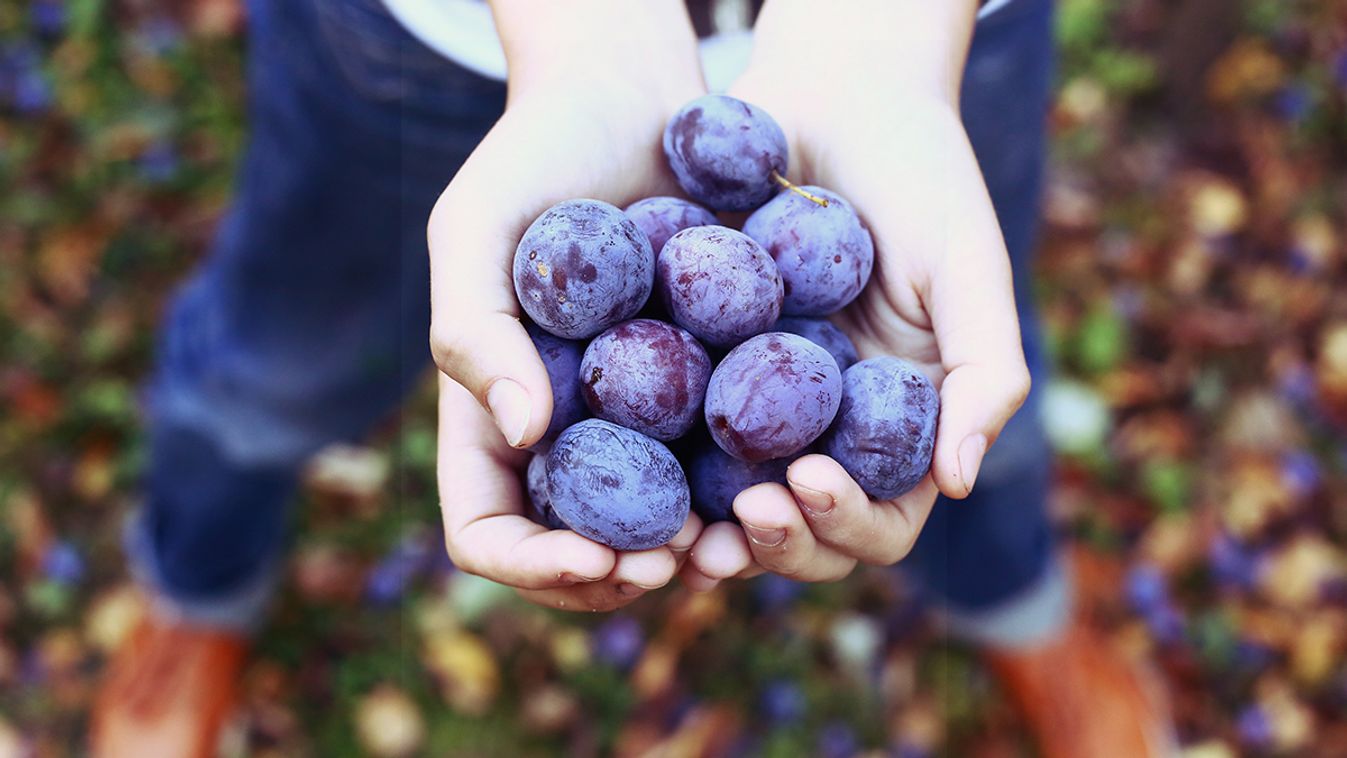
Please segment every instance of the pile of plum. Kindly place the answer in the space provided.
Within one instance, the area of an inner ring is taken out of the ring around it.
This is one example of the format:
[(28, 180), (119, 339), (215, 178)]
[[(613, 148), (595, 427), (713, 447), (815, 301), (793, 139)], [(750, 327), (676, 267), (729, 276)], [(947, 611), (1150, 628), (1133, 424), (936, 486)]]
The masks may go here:
[[(639, 200), (624, 211), (604, 202), (582, 198), (558, 203), (535, 220), (520, 239), (512, 266), (515, 289), (553, 386), (554, 414), (526, 474), (535, 519), (552, 528), (567, 528), (619, 550), (643, 550), (664, 544), (679, 532), (691, 507), (706, 521), (734, 520), (733, 499), (742, 490), (763, 482), (784, 483), (788, 464), (800, 455), (819, 451), (837, 460), (873, 498), (890, 499), (911, 490), (930, 469), (939, 403), (936, 390), (913, 365), (888, 355), (860, 361), (850, 339), (826, 319), (858, 297), (873, 271), (874, 249), (870, 233), (846, 199), (822, 187), (796, 187), (786, 180), (787, 144), (781, 128), (764, 110), (728, 96), (712, 95), (693, 100), (674, 116), (664, 132), (663, 149), (681, 186), (697, 203), (668, 196)], [(715, 212), (752, 211), (740, 231), (720, 225)]]

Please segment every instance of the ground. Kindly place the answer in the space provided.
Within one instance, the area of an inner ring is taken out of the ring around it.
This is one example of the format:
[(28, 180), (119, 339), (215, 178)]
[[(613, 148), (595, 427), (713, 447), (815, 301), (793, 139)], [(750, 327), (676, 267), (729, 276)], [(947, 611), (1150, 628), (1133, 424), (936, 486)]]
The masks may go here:
[[(1347, 647), (1347, 286), (1343, 226), (1347, 205), (1347, 8), (1343, 3), (1061, 0), (1059, 88), (1051, 116), (1054, 156), (1037, 290), (1058, 375), (1045, 389), (1047, 422), (1061, 461), (1052, 507), (1075, 546), (1089, 608), (1121, 650), (1156, 660), (1170, 687), (1181, 737), (1193, 755), (1342, 755), (1346, 745)], [(581, 617), (540, 610), (447, 565), (437, 533), (431, 388), (427, 386), (365, 446), (325, 453), (308, 476), (285, 590), (247, 675), (247, 706), (230, 751), (253, 755), (518, 755), (632, 753), (656, 744), (770, 755), (1015, 755), (1028, 748), (1005, 701), (968, 650), (941, 638), (891, 571), (864, 570), (843, 584), (808, 587), (766, 578), (701, 597), (671, 588), (612, 616)], [(137, 396), (165, 295), (200, 256), (230, 192), (230, 169), (243, 141), (241, 43), (224, 2), (187, 23), (152, 14), (152, 3), (40, 0), (0, 4), (0, 548), (0, 756), (79, 754), (92, 681), (137, 612), (116, 534), (135, 502), (143, 449)]]

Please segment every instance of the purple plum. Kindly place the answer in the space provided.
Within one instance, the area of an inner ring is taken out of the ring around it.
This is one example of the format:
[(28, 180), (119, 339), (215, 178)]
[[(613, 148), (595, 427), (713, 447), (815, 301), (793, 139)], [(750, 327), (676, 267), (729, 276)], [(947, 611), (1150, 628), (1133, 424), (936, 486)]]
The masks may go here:
[(825, 316), (840, 310), (856, 298), (870, 278), (874, 262), (874, 245), (870, 234), (850, 204), (834, 192), (819, 187), (805, 186), (803, 190), (828, 201), (826, 207), (792, 192), (781, 193), (751, 215), (744, 224), (743, 232), (762, 244), (776, 262), (784, 282), (783, 314), (791, 316)]
[(829, 352), (837, 363), (839, 370), (844, 371), (859, 360), (857, 350), (849, 337), (831, 322), (824, 319), (795, 317), (781, 318), (773, 327), (773, 331), (787, 332), (801, 336), (822, 347)]
[(654, 253), (643, 231), (617, 207), (597, 200), (580, 199), (561, 202), (548, 209), (529, 226), (518, 244), (513, 263), (514, 286), (522, 308), (536, 324), (551, 334), (568, 339), (586, 339), (637, 313), (647, 300), (653, 287)]
[(746, 211), (759, 207), (779, 190), (772, 173), (785, 177), (788, 164), (788, 149), (785, 135), (773, 118), (762, 109), (732, 97), (712, 94), (691, 101), (675, 114), (666, 127), (663, 137), (663, 149), (675, 176), (685, 192), (696, 201), (717, 211)]
[(579, 372), (584, 398), (594, 415), (663, 441), (681, 437), (693, 427), (700, 413), (712, 366), (706, 351), (691, 334), (671, 324), (647, 319), (636, 319), (622, 323), (598, 335), (585, 350)]
[(770, 257), (760, 245), (742, 233), (722, 226), (699, 226), (676, 233), (666, 244), (657, 259), (658, 289), (673, 320), (701, 340), (715, 347), (729, 347), (768, 329), (779, 318), (783, 292), (781, 277)]
[(532, 448), (536, 452), (545, 452), (547, 447), (564, 429), (589, 416), (581, 389), (579, 373), (584, 347), (582, 342), (563, 339), (547, 333), (531, 322), (525, 326), (547, 370), (553, 398), (553, 409), (549, 424), (543, 436)]
[(575, 532), (618, 550), (637, 551), (664, 545), (680, 531), (690, 511), (690, 493), (684, 472), (673, 454), (659, 441), (602, 419), (587, 419), (565, 430), (553, 446), (546, 463), (547, 488), (554, 512)]
[(687, 471), (692, 497), (692, 507), (706, 524), (722, 521), (738, 522), (732, 507), (735, 498), (741, 491), (766, 482), (785, 484), (789, 459), (774, 459), (756, 463), (742, 461), (730, 455), (708, 439), (687, 461)]
[(940, 403), (938, 394), (929, 380), (910, 363), (891, 356), (881, 356), (856, 363), (844, 372), (842, 402), (834, 423), (821, 440), (821, 450), (839, 463), (872, 498), (883, 500), (895, 498), (911, 490), (925, 477), (931, 466)]
[(558, 530), (568, 529), (567, 525), (556, 514), (551, 504), (547, 488), (546, 455), (533, 455), (526, 469), (526, 483), (531, 507), (530, 516), (534, 521), (551, 529)]
[(711, 211), (697, 204), (680, 198), (665, 196), (655, 196), (638, 201), (626, 208), (625, 212), (647, 236), (650, 241), (653, 250), (657, 256), (669, 238), (678, 232), (691, 227), (718, 224), (717, 218)]
[(835, 361), (825, 349), (800, 336), (781, 332), (772, 332), (751, 338), (732, 350), (714, 370), (707, 390), (705, 416), (711, 436), (724, 451), (743, 461), (760, 462), (794, 455), (808, 446), (825, 431), (837, 412), (842, 398), (842, 376)]

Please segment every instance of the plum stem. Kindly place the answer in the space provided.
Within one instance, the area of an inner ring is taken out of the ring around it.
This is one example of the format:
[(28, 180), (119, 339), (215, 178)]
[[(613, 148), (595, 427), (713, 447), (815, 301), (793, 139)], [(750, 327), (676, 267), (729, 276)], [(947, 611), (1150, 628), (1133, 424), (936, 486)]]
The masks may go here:
[(822, 198), (807, 191), (796, 185), (788, 180), (774, 169), (771, 173), (772, 180), (784, 188), (801, 196), (825, 208), (829, 206), (829, 202), (826, 198)]

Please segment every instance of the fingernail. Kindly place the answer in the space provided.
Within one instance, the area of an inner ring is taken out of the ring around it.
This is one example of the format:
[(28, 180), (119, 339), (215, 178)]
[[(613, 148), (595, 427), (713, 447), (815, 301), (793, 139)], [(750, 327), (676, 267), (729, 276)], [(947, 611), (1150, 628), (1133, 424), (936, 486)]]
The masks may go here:
[(618, 594), (629, 597), (635, 596), (643, 593), (645, 590), (637, 585), (630, 583), (621, 583), (616, 587)]
[(971, 493), (975, 483), (983, 457), (987, 448), (987, 438), (979, 433), (968, 437), (961, 444), (958, 451), (961, 478), (965, 486), (967, 492)]
[(522, 440), (529, 422), (531, 413), (531, 404), (527, 392), (516, 381), (506, 378), (502, 378), (495, 381), (487, 391), (487, 404), (497, 425), (510, 446), (517, 447)]
[(823, 516), (832, 511), (836, 504), (832, 494), (802, 485), (794, 481), (790, 481), (791, 487), (804, 510), (815, 516)]
[(568, 572), (566, 572), (560, 575), (561, 581), (569, 583), (588, 583), (598, 581), (604, 577), (591, 578), (580, 576), (576, 574)]
[(771, 548), (780, 546), (786, 538), (786, 530), (783, 528), (777, 528), (767, 529), (758, 527), (745, 523), (743, 526), (747, 535), (752, 541), (760, 546)]

